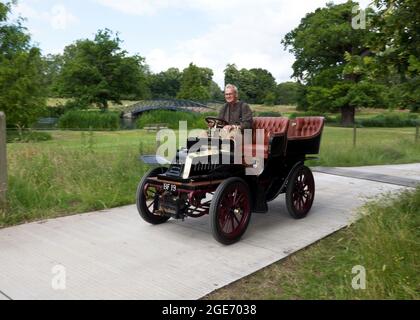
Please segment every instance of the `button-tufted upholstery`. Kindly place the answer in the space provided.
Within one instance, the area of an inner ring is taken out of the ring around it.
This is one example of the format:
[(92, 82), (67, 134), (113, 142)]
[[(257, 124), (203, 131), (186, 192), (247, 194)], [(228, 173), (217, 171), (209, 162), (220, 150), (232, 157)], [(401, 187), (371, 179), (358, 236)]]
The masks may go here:
[(291, 120), (289, 126), (287, 135), (289, 140), (294, 140), (307, 139), (316, 136), (320, 134), (324, 125), (324, 117), (302, 117)]
[[(253, 117), (253, 145), (244, 145), (244, 154), (250, 155), (249, 151), (252, 152), (252, 155), (255, 156), (258, 149), (264, 152), (264, 157), (267, 158), (270, 138), (273, 134), (280, 135), (285, 135), (287, 132), (289, 124), (289, 119), (284, 117)], [(257, 129), (264, 129), (264, 145), (256, 145), (256, 135)]]

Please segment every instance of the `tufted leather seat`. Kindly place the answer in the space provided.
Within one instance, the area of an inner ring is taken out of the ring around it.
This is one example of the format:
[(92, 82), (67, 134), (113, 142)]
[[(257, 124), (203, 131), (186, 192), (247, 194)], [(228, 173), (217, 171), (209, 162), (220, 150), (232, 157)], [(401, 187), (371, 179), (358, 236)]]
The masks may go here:
[[(264, 158), (268, 158), (269, 145), (270, 139), (272, 135), (286, 135), (288, 129), (289, 123), (289, 119), (284, 117), (253, 117), (253, 131), (252, 144), (244, 145), (244, 155), (250, 155), (255, 156), (257, 153), (257, 151), (264, 151)], [(256, 145), (256, 135), (257, 129), (264, 129), (264, 145)]]
[(290, 121), (290, 125), (289, 125), (287, 134), (288, 140), (299, 140), (312, 138), (320, 134), (324, 125), (324, 117), (301, 117)]

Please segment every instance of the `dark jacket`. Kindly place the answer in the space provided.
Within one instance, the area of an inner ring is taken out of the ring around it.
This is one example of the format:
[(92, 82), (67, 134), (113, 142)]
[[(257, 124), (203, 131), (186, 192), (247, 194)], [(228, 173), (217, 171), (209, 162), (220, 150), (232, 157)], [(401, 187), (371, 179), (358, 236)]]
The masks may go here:
[(237, 101), (233, 106), (227, 103), (223, 106), (219, 112), (218, 118), (223, 119), (232, 125), (240, 125), (242, 129), (252, 129), (252, 112), (248, 104), (241, 101)]

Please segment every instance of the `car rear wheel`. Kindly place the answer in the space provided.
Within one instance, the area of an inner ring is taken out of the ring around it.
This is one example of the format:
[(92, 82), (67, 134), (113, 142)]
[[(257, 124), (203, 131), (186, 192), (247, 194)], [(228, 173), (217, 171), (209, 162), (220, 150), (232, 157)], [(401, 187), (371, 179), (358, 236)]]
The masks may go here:
[(138, 211), (141, 217), (147, 222), (151, 224), (160, 224), (166, 222), (169, 218), (168, 216), (164, 216), (155, 214), (154, 211), (157, 199), (157, 194), (158, 190), (155, 186), (151, 185), (146, 180), (151, 177), (155, 177), (159, 174), (166, 173), (167, 168), (163, 167), (159, 167), (150, 170), (144, 175), (139, 184), (137, 189), (136, 202)]
[(221, 183), (216, 190), (210, 206), (210, 223), (213, 236), (220, 243), (228, 245), (237, 242), (245, 232), (249, 223), (251, 214), (251, 204), (249, 187), (243, 179), (237, 178), (229, 178)]
[(286, 195), (286, 203), (288, 211), (291, 216), (296, 219), (300, 219), (305, 217), (310, 210), (312, 206), (315, 194), (315, 187), (314, 178), (312, 173), (310, 169), (306, 166), (299, 166), (293, 173), (290, 178), (287, 186)]

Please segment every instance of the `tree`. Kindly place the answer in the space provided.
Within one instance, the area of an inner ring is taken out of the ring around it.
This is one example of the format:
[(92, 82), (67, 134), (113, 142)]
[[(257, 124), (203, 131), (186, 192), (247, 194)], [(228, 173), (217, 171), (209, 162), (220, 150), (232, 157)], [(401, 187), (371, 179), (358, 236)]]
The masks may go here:
[(153, 98), (175, 98), (180, 89), (181, 83), (182, 73), (176, 68), (169, 68), (168, 70), (161, 72), (157, 74), (151, 74), (149, 77), (149, 85), (152, 97)]
[(49, 55), (42, 57), (44, 68), (43, 84), (49, 97), (57, 96), (59, 88), (57, 87), (60, 74), (62, 69), (63, 63), (63, 56), (59, 54), (47, 54)]
[(389, 94), (390, 104), (403, 108), (408, 108), (414, 111), (420, 110), (420, 69), (418, 66), (418, 60), (420, 56), (420, 29), (419, 25), (420, 17), (420, 2), (416, 0), (374, 0), (378, 10), (373, 23), (376, 28), (376, 36), (371, 43), (372, 48), (377, 52), (377, 62), (376, 66), (379, 74), (386, 77), (385, 84), (390, 87)]
[(108, 109), (108, 101), (112, 101), (116, 103), (121, 103), (122, 98), (135, 99), (147, 98), (150, 94), (146, 81), (147, 66), (144, 63), (144, 58), (138, 55), (128, 56), (126, 51), (121, 49), (122, 40), (110, 30), (107, 29), (98, 31), (93, 40), (86, 39), (77, 41), (73, 44), (68, 46), (64, 49), (63, 64), (58, 85), (60, 93), (66, 96), (84, 100), (90, 103), (94, 103), (103, 110)]
[(235, 64), (227, 64), (227, 65), (224, 71), (224, 80), (225, 86), (228, 84), (233, 84), (238, 87), (239, 87), (240, 77), (240, 73)]
[[(332, 109), (341, 111), (343, 124), (349, 124), (354, 123), (355, 108), (369, 104), (378, 95), (369, 96), (373, 93), (369, 90), (362, 92), (363, 88), (367, 89), (366, 85), (357, 85), (361, 81), (365, 81), (368, 76), (366, 68), (359, 75), (359, 69), (345, 67), (358, 57), (362, 59), (372, 54), (368, 45), (375, 34), (370, 26), (365, 29), (352, 29), (352, 22), (353, 16), (352, 9), (358, 4), (350, 0), (343, 4), (335, 5), (330, 3), (324, 8), (320, 8), (304, 17), (298, 27), (286, 34), (282, 42), (294, 54), (296, 59), (293, 65), (294, 76), (310, 87), (318, 87), (314, 90), (307, 90), (312, 92), (311, 99), (308, 99), (309, 108), (321, 110)], [(318, 102), (325, 101), (324, 96), (333, 97), (335, 92), (343, 91), (361, 95), (356, 99), (342, 99), (340, 103), (335, 103), (328, 105)], [(325, 94), (320, 96), (320, 101), (316, 101), (317, 97), (312, 93), (321, 91)], [(369, 97), (369, 103), (363, 101), (363, 97)], [(367, 15), (373, 15), (373, 10), (368, 10)], [(349, 90), (354, 86), (354, 90)]]
[(233, 84), (238, 87), (241, 99), (251, 103), (264, 103), (267, 97), (267, 96), (272, 97), (276, 90), (276, 83), (274, 78), (270, 72), (264, 69), (259, 68), (255, 68), (248, 70), (244, 68), (238, 70), (235, 64), (228, 64), (224, 70), (225, 76), (225, 85), (229, 83)]
[(282, 105), (295, 105), (298, 103), (298, 99), (299, 91), (301, 84), (300, 84), (296, 82), (288, 81), (289, 82), (284, 82), (277, 85), (276, 92), (276, 103)]
[(186, 68), (183, 71), (181, 82), (180, 90), (177, 95), (177, 99), (186, 99), (198, 101), (208, 101), (210, 98), (210, 87), (212, 79), (213, 73), (211, 69), (207, 68), (201, 68), (197, 66), (190, 62), (190, 65)]
[(42, 82), (43, 71), (40, 50), (31, 44), (30, 36), (26, 33), (26, 29), (22, 25), (22, 20), (20, 17), (16, 23), (8, 22), (8, 17), (15, 2), (0, 2), (0, 109), (6, 113), (8, 121), (8, 125), (15, 125), (19, 127), (29, 126), (36, 120), (43, 111), (46, 103)]
[(224, 96), (223, 92), (219, 86), (215, 81), (211, 80), (209, 87), (210, 100), (215, 101), (222, 101), (224, 100)]

